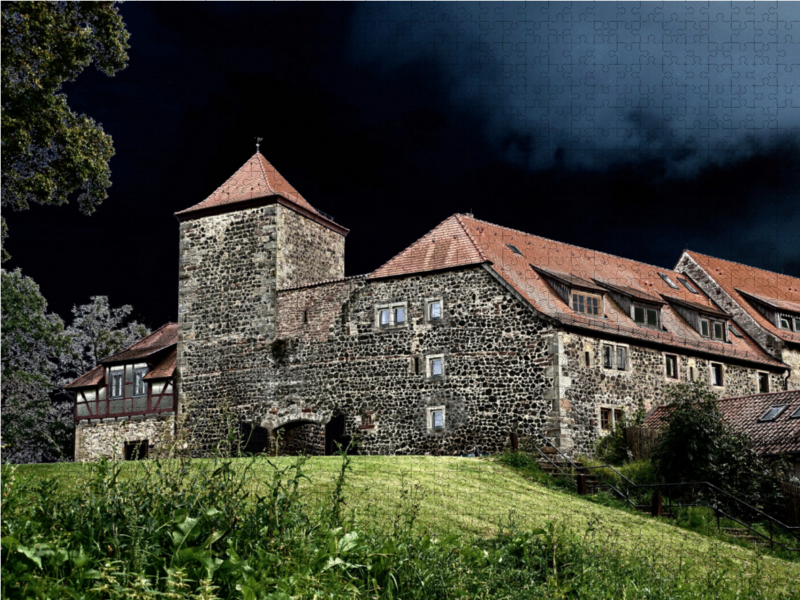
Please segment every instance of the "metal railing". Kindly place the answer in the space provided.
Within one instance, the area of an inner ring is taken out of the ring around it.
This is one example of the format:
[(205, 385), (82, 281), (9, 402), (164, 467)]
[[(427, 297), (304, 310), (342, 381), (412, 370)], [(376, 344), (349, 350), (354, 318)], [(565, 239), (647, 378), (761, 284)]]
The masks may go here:
[[(616, 474), (625, 484), (625, 492), (610, 483), (593, 486), (596, 490), (607, 488), (626, 503), (626, 505), (637, 510), (652, 508), (655, 504), (655, 494), (668, 499), (667, 509), (702, 507), (713, 510), (716, 517), (718, 531), (721, 531), (721, 517), (732, 520), (745, 528), (753, 534), (769, 542), (771, 547), (778, 546), (788, 551), (800, 552), (800, 547), (791, 547), (774, 539), (774, 528), (782, 529), (800, 539), (800, 526), (788, 525), (713, 484), (707, 481), (651, 484), (636, 484), (611, 465), (578, 466), (557, 447), (552, 441), (539, 431), (528, 429), (532, 447), (563, 476), (568, 477), (580, 492), (581, 487), (574, 475), (580, 476), (592, 470), (608, 469)], [(714, 492), (714, 505), (703, 502), (685, 503), (673, 503), (670, 497), (660, 493), (662, 489), (666, 490), (683, 486), (704, 486)], [(747, 523), (730, 514), (721, 508), (719, 500), (720, 495), (732, 502), (742, 511), (742, 506), (768, 524), (769, 536), (762, 533)], [(540, 439), (545, 445), (553, 448), (563, 459), (563, 463), (569, 465), (573, 473), (566, 472), (534, 443), (535, 438)], [(631, 492), (640, 489), (654, 489), (654, 503), (641, 505), (630, 500)]]

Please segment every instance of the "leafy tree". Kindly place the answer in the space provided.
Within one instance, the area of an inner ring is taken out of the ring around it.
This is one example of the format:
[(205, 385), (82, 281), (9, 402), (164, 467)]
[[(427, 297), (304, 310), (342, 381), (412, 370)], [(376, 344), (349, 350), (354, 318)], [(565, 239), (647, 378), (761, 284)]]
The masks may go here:
[[(68, 106), (65, 95), (59, 92), (64, 82), (72, 81), (93, 62), (100, 71), (109, 76), (126, 67), (129, 34), (113, 2), (44, 2), (11, 1), (2, 3), (2, 207), (23, 210), (32, 202), (62, 206), (73, 191), (84, 190), (78, 199), (81, 211), (90, 215), (107, 196), (106, 189), (111, 186), (109, 162), (114, 153), (111, 137), (104, 132), (102, 126), (87, 116), (74, 113)], [(2, 219), (2, 239), (7, 237), (7, 225)], [(3, 261), (9, 257), (3, 248)]]
[(788, 478), (783, 462), (765, 460), (756, 454), (748, 437), (732, 428), (723, 418), (718, 408), (716, 395), (709, 391), (705, 383), (698, 380), (690, 384), (679, 384), (671, 387), (667, 392), (671, 410), (667, 417), (667, 427), (663, 430), (652, 456), (657, 472), (662, 479), (669, 483), (706, 481), (754, 505), (773, 510), (781, 509), (781, 499), (779, 480)]
[(58, 459), (60, 454), (71, 455), (72, 415), (70, 403), (53, 403), (50, 398), (57, 369), (57, 358), (66, 345), (63, 322), (58, 316), (47, 312), (47, 304), (35, 282), (18, 269), (12, 272), (2, 271), (2, 429), (3, 460), (15, 462), (44, 462)]
[(144, 325), (135, 321), (125, 323), (133, 311), (133, 306), (127, 305), (117, 308), (111, 308), (107, 296), (93, 296), (88, 304), (73, 307), (73, 322), (65, 331), (67, 347), (60, 357), (61, 385), (65, 385), (77, 377), (95, 367), (102, 359), (120, 352), (132, 343), (150, 333), (149, 329)]

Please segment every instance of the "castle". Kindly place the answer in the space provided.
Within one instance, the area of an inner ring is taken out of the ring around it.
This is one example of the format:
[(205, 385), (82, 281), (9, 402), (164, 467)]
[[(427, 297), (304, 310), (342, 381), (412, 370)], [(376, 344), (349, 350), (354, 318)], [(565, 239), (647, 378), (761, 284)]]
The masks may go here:
[(157, 449), (174, 434), (177, 415), (186, 421), (198, 454), (210, 454), (235, 425), (252, 451), (261, 451), (278, 439), (286, 452), (330, 453), (338, 440), (358, 439), (359, 452), (375, 454), (452, 454), (501, 452), (512, 436), (531, 429), (547, 434), (567, 453), (591, 453), (596, 441), (624, 418), (659, 405), (669, 385), (701, 378), (723, 397), (800, 388), (800, 280), (686, 251), (673, 271), (558, 242), (478, 220), (469, 214), (455, 214), (372, 273), (344, 278), (345, 229), (302, 197), (258, 152), (207, 199), (176, 214), (180, 225), (180, 272), (178, 324), (169, 324), (70, 384), (76, 395), (76, 460), (87, 460), (102, 455), (135, 458)]

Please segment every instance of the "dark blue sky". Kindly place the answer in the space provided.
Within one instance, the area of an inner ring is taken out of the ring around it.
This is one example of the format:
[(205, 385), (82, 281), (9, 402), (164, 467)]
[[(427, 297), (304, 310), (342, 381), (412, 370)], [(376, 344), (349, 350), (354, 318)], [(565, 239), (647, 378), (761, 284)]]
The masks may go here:
[(177, 318), (178, 225), (171, 213), (201, 201), (254, 153), (254, 136), (263, 136), (262, 152), (310, 202), (351, 229), (346, 250), (348, 275), (373, 270), (454, 212), (474, 212), (476, 217), (559, 240), (671, 268), (684, 247), (800, 277), (800, 3), (514, 3), (422, 4), (125, 3), (119, 8), (131, 34), (130, 67), (110, 79), (90, 69), (65, 88), (70, 105), (100, 121), (116, 142), (109, 197), (92, 217), (80, 215), (74, 203), (62, 208), (41, 207), (9, 215), (11, 260), (4, 268), (20, 267), (37, 281), (52, 307), (66, 317), (71, 307), (95, 294), (108, 294), (115, 305), (130, 303), (151, 327)]

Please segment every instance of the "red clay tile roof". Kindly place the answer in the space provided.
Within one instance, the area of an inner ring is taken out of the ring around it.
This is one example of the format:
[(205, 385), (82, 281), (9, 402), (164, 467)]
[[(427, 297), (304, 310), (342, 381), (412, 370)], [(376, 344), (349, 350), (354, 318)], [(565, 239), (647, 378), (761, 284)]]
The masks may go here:
[(722, 318), (729, 318), (730, 315), (719, 309), (714, 307), (674, 297), (670, 295), (662, 294), (662, 296), (666, 301), (685, 306), (704, 313)]
[[(800, 390), (794, 390), (719, 399), (718, 407), (724, 419), (733, 427), (749, 436), (757, 453), (764, 455), (773, 455), (787, 453), (800, 453), (800, 417), (792, 417), (793, 413), (800, 408)], [(653, 411), (644, 422), (644, 427), (659, 428), (666, 425), (666, 420), (671, 410), (670, 406), (662, 406)], [(760, 422), (758, 421), (772, 406), (786, 405), (786, 407), (774, 421)]]
[(178, 323), (168, 323), (157, 330), (134, 343), (118, 354), (110, 356), (101, 360), (101, 364), (110, 363), (117, 363), (145, 357), (177, 343), (178, 331)]
[[(712, 309), (716, 308), (708, 297), (701, 291), (696, 295), (681, 287), (675, 291), (658, 274), (663, 273), (675, 281), (680, 274), (670, 270), (536, 236), (482, 221), (467, 215), (454, 215), (367, 277), (371, 279), (403, 275), (447, 268), (490, 263), (495, 272), (539, 311), (567, 325), (662, 344), (673, 347), (785, 368), (784, 364), (765, 353), (755, 342), (745, 335), (741, 339), (732, 335), (729, 343), (706, 340), (695, 330), (668, 304), (662, 307), (662, 319), (667, 331), (659, 331), (638, 326), (606, 293), (604, 304), (605, 319), (574, 312), (535, 269), (544, 270), (622, 288), (635, 295), (658, 299), (663, 294), (691, 303), (703, 303)], [(516, 247), (521, 254), (516, 254), (508, 245)]]
[(442, 223), (368, 276), (369, 279), (397, 276), (414, 273), (425, 272), (476, 264), (487, 262), (486, 258), (467, 232), (463, 224), (461, 215), (454, 215)]
[(222, 212), (229, 207), (233, 211), (240, 205), (260, 198), (279, 197), (289, 201), (290, 205), (312, 214), (320, 222), (337, 230), (348, 231), (332, 221), (330, 217), (316, 209), (307, 201), (295, 189), (260, 153), (258, 151), (224, 183), (208, 197), (200, 203), (175, 213), (179, 218), (195, 213), (214, 211)]
[(685, 254), (695, 261), (720, 287), (747, 311), (749, 315), (771, 334), (780, 339), (800, 345), (800, 334), (778, 328), (758, 311), (740, 292), (753, 296), (763, 301), (792, 312), (800, 312), (800, 279), (787, 275), (779, 274), (687, 250)]
[(97, 385), (104, 380), (104, 368), (102, 365), (98, 365), (72, 382), (65, 386), (65, 389), (77, 389), (85, 387), (92, 387)]
[(170, 378), (174, 375), (177, 361), (177, 345), (143, 378), (146, 380)]

